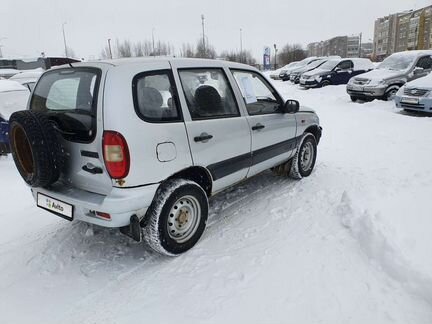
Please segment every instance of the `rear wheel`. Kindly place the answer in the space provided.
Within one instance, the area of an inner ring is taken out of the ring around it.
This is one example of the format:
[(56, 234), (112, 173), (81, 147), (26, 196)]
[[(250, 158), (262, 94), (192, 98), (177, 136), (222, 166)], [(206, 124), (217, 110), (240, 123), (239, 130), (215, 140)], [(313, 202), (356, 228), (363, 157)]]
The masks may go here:
[(206, 193), (199, 185), (192, 181), (181, 179), (174, 179), (168, 181), (161, 185), (156, 194), (154, 200), (148, 210), (144, 227), (144, 238), (147, 243), (152, 249), (161, 254), (172, 256), (178, 255), (185, 252), (193, 247), (198, 241), (202, 235), (205, 229), (208, 215), (208, 202)]
[(329, 82), (331, 81), (326, 80), (322, 81), (321, 86), (321, 87), (325, 87), (330, 85), (331, 83)]

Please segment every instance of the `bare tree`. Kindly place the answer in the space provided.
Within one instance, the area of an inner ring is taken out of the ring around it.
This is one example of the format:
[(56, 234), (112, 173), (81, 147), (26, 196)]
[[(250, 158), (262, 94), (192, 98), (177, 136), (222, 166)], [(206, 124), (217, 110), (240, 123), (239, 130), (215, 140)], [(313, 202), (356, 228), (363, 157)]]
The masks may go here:
[(212, 59), (216, 58), (216, 52), (214, 48), (208, 41), (204, 43), (203, 39), (199, 39), (197, 43), (196, 48), (195, 57), (200, 58), (208, 58)]
[(221, 53), (220, 57), (228, 61), (237, 62), (251, 65), (255, 65), (256, 61), (252, 54), (250, 50), (244, 50), (240, 53), (241, 52), (229, 51), (225, 51)]
[(125, 40), (122, 42), (117, 39), (116, 42), (116, 47), (117, 57), (131, 57), (132, 55), (132, 46), (130, 41), (129, 40)]
[(297, 61), (299, 61), (307, 57), (307, 53), (300, 44), (286, 44), (279, 52), (278, 57), (278, 61), (280, 65), (285, 65), (292, 62)]
[(75, 52), (71, 47), (67, 46), (67, 56), (71, 58), (75, 58), (77, 57)]
[(185, 57), (192, 58), (196, 56), (194, 46), (189, 43), (183, 43), (180, 51), (180, 55), (181, 57)]

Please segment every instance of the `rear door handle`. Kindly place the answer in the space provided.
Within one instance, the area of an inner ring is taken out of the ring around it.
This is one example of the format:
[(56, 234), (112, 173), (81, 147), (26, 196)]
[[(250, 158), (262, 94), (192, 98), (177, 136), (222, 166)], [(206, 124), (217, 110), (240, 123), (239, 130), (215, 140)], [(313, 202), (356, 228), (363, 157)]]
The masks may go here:
[(204, 132), (205, 133), (202, 133), (198, 136), (194, 137), (194, 141), (197, 142), (201, 142), (205, 143), (209, 141), (209, 140), (213, 138), (213, 135), (208, 134)]
[(251, 128), (253, 129), (251, 130), (260, 130), (265, 128), (265, 125), (263, 125), (259, 123), (257, 124)]

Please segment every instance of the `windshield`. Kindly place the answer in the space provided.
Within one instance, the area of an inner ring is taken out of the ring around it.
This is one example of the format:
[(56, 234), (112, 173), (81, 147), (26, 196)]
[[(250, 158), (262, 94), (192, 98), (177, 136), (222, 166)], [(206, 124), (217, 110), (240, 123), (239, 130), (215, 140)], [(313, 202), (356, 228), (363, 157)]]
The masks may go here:
[(394, 54), (384, 60), (378, 67), (378, 69), (384, 69), (400, 71), (409, 68), (414, 62), (417, 56), (417, 54), (411, 53), (402, 53), (398, 54)]
[(323, 60), (321, 59), (319, 60), (314, 61), (307, 65), (309, 66), (306, 67), (313, 69), (320, 66), (328, 60)]
[(100, 70), (92, 68), (67, 68), (50, 71), (44, 74), (36, 85), (30, 104), (30, 110), (47, 113), (48, 116), (56, 125), (61, 134), (67, 139), (79, 141), (90, 141), (93, 137), (95, 133), (96, 119), (97, 95), (100, 78)]
[(340, 60), (329, 60), (327, 61), (319, 67), (322, 69), (327, 70), (333, 70), (340, 62)]

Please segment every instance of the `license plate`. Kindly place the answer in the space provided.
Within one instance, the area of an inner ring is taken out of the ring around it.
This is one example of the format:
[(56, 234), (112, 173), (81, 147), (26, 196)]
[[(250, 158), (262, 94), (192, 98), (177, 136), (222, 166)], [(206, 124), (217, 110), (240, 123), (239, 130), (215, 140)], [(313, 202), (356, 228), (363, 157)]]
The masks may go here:
[(73, 205), (71, 205), (61, 201), (45, 195), (38, 193), (37, 196), (37, 206), (44, 209), (49, 211), (57, 215), (68, 220), (72, 220), (73, 218)]
[(363, 87), (355, 85), (349, 85), (348, 88), (349, 90), (358, 91), (363, 91)]
[(419, 99), (417, 98), (406, 97), (402, 97), (401, 101), (402, 103), (413, 104), (417, 104), (419, 103)]

